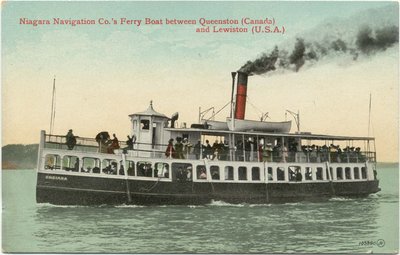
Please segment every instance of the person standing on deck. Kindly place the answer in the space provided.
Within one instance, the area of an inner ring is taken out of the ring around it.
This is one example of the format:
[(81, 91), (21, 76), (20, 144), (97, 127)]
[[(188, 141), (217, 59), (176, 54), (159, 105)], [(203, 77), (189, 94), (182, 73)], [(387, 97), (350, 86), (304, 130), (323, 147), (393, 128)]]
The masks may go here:
[(185, 158), (183, 154), (183, 144), (181, 142), (182, 137), (178, 137), (176, 138), (177, 142), (175, 145), (176, 158), (180, 159), (184, 159)]
[(76, 144), (76, 138), (73, 134), (73, 130), (71, 129), (70, 129), (67, 134), (66, 137), (66, 144), (68, 148), (68, 150), (72, 150)]
[(168, 158), (175, 158), (175, 152), (173, 143), (174, 139), (171, 138), (169, 141), (168, 145), (165, 152), (165, 156)]
[(133, 139), (134, 141), (134, 137), (135, 136), (131, 137), (129, 135), (127, 136), (128, 140), (126, 141), (127, 147), (126, 149), (129, 150), (133, 150), (133, 146), (134, 142)]
[(109, 147), (108, 148), (107, 152), (111, 154), (113, 154), (115, 149), (119, 149), (120, 148), (118, 139), (117, 138), (115, 134), (113, 134), (113, 138)]
[[(194, 144), (194, 148), (193, 151), (196, 157), (196, 159), (200, 159), (200, 152), (202, 151), (202, 147), (203, 147), (200, 140), (199, 140), (195, 146)], [(203, 156), (204, 158), (204, 154), (203, 152)]]
[(185, 158), (189, 158), (189, 154), (191, 153), (192, 144), (190, 143), (186, 137), (183, 140), (183, 154), (187, 157)]

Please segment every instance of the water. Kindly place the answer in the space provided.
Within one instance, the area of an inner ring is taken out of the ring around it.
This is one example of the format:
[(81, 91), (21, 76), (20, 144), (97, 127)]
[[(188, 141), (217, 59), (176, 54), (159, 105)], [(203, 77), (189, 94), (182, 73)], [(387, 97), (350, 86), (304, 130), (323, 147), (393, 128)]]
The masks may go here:
[(47, 204), (35, 204), (35, 192), (36, 172), (31, 170), (3, 171), (2, 180), (3, 188), (2, 243), (4, 252), (14, 252), (113, 253), (238, 253), (345, 252), (397, 253), (399, 245), (398, 218), (398, 165), (383, 165), (379, 168), (378, 177), (380, 178), (382, 191), (367, 198), (354, 199), (334, 198), (328, 202), (314, 203), (299, 203), (255, 205), (244, 204), (234, 205), (217, 201), (205, 206), (104, 206), (95, 207), (75, 206), (55, 206)]

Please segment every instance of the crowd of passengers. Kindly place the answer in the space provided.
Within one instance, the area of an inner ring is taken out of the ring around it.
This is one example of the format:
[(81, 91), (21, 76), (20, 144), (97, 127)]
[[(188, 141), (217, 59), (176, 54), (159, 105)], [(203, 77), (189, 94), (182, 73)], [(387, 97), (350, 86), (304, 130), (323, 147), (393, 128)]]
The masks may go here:
[(203, 144), (199, 141), (193, 146), (186, 138), (176, 137), (176, 142), (174, 145), (174, 139), (171, 138), (168, 143), (168, 145), (165, 152), (165, 156), (168, 158), (184, 159), (189, 157), (189, 154), (194, 154), (197, 159), (203, 158), (223, 160), (228, 160), (229, 150), (229, 146), (222, 141), (222, 139), (219, 143), (217, 139), (211, 147), (209, 140), (204, 141), (207, 143)]
[[(99, 146), (99, 152), (103, 153), (114, 154), (114, 150), (119, 149), (120, 149), (120, 143), (118, 139), (114, 133), (112, 138), (111, 138), (108, 132), (103, 131), (103, 132), (98, 133), (95, 138), (95, 139)], [(72, 129), (70, 129), (66, 135), (65, 138), (66, 143), (68, 150), (74, 150), (72, 149), (76, 146), (78, 136), (75, 136)], [(131, 138), (128, 134), (126, 144), (128, 146), (122, 149), (127, 150), (133, 150), (133, 146), (135, 142), (136, 139), (133, 135)]]
[(365, 162), (367, 158), (361, 152), (361, 147), (353, 147), (347, 146), (342, 150), (339, 145), (335, 145), (331, 144), (330, 146), (322, 145), (324, 146), (318, 146), (314, 145), (308, 146), (302, 146), (301, 148), (303, 153), (309, 157), (309, 162), (324, 162), (329, 160), (332, 162), (358, 162), (356, 161)]
[[(256, 141), (258, 140), (245, 139), (244, 141), (238, 140), (233, 148), (235, 161), (284, 162), (324, 162), (328, 161), (333, 162), (366, 162), (366, 157), (361, 152), (360, 146), (356, 148), (348, 146), (343, 149), (338, 145), (331, 144), (330, 146), (325, 145), (321, 146), (315, 145), (303, 145), (299, 152), (297, 143), (293, 141), (283, 145), (279, 142), (274, 146), (270, 143), (263, 144)], [(165, 157), (170, 158), (182, 159), (189, 158), (189, 154), (194, 154), (196, 159), (226, 160), (230, 160), (230, 149), (226, 142), (216, 140), (211, 146), (209, 139), (203, 144), (199, 141), (194, 145), (189, 142), (187, 138), (176, 137), (176, 143), (171, 137), (165, 151)], [(110, 138), (108, 132), (100, 132), (95, 138), (99, 145), (99, 152), (113, 154), (115, 149), (120, 149), (120, 144), (115, 134)], [(76, 144), (76, 138), (70, 129), (66, 136), (66, 144), (69, 150), (72, 150)], [(127, 147), (123, 148), (124, 151), (128, 150), (132, 150), (136, 139), (128, 135), (126, 143)]]
[[(297, 142), (291, 142), (287, 147), (284, 143), (283, 147), (279, 142), (274, 146), (270, 143), (262, 144), (248, 139), (244, 141), (238, 140), (233, 150), (236, 161), (283, 162), (324, 162), (328, 161), (333, 162), (366, 162), (366, 157), (361, 152), (360, 147), (352, 147), (348, 146), (343, 149), (338, 145), (331, 144), (330, 146), (325, 145), (321, 146), (315, 145), (303, 145), (299, 151)], [(194, 146), (185, 138), (177, 137), (174, 144), (174, 139), (170, 139), (164, 155), (168, 158), (184, 159), (189, 158), (189, 154), (194, 154), (197, 159), (226, 160), (230, 160), (230, 149), (226, 142), (216, 140), (212, 146), (207, 139), (203, 145), (199, 140)]]

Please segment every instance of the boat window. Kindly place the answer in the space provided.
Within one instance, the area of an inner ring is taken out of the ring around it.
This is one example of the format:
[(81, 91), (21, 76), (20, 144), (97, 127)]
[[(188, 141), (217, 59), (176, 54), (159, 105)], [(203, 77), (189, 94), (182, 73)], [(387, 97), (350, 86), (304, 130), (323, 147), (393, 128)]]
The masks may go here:
[(354, 167), (353, 171), (354, 169), (354, 179), (360, 179), (359, 168), (358, 167)]
[(220, 180), (220, 177), (219, 166), (214, 166), (216, 165), (212, 166), (211, 165), (210, 170), (211, 176), (213, 180)]
[(271, 167), (269, 167), (267, 168), (268, 172), (268, 180), (273, 180), (273, 168)]
[(51, 170), (61, 169), (60, 168), (61, 160), (59, 155), (51, 154), (49, 154), (45, 156), (45, 165), (44, 169)]
[(321, 167), (317, 167), (316, 170), (316, 179), (319, 180), (323, 180), (323, 168)]
[(142, 130), (149, 130), (149, 126), (150, 122), (149, 120), (142, 120), (140, 121), (141, 129)]
[(305, 180), (312, 180), (312, 168), (310, 167), (305, 167)]
[(337, 167), (336, 170), (336, 179), (338, 180), (342, 180), (343, 178), (343, 168), (341, 167)]
[(252, 167), (252, 180), (260, 180), (260, 168), (258, 167)]
[(167, 163), (161, 162), (159, 162), (155, 164), (154, 175), (154, 177), (169, 178), (169, 165)]
[(141, 176), (152, 177), (152, 166), (151, 162), (147, 162), (142, 161), (138, 162), (137, 163), (137, 176)]
[(277, 170), (277, 180), (280, 181), (285, 180), (285, 168), (283, 167), (278, 167)]
[(177, 181), (181, 182), (190, 181), (192, 180), (192, 164), (186, 163), (172, 163), (172, 177), (173, 181)]
[(234, 178), (234, 170), (233, 166), (225, 166), (225, 180), (233, 180)]
[(85, 157), (82, 159), (82, 163), (81, 172), (92, 173), (100, 173), (100, 159), (96, 158), (89, 157)]
[(116, 175), (117, 173), (117, 167), (118, 165), (116, 160), (112, 159), (103, 159), (101, 167), (103, 173), (107, 174), (111, 174)]
[(128, 160), (124, 161), (126, 162), (126, 166), (124, 167), (126, 167), (128, 176), (135, 176), (135, 165), (134, 161)]
[(288, 167), (289, 171), (289, 181), (302, 181), (302, 177), (301, 170), (300, 166), (290, 166)]
[(196, 175), (197, 179), (207, 179), (207, 174), (205, 165), (197, 165), (196, 170)]
[(361, 169), (361, 173), (362, 179), (367, 179), (367, 172), (365, 167), (362, 167)]
[(69, 171), (73, 171), (78, 172), (79, 168), (79, 158), (75, 156), (71, 156), (67, 155), (63, 157), (62, 168), (64, 170)]
[(347, 179), (351, 179), (351, 168), (350, 167), (346, 167), (345, 170), (345, 178)]
[(243, 166), (242, 166), (238, 168), (238, 179), (241, 180), (247, 180), (247, 168)]

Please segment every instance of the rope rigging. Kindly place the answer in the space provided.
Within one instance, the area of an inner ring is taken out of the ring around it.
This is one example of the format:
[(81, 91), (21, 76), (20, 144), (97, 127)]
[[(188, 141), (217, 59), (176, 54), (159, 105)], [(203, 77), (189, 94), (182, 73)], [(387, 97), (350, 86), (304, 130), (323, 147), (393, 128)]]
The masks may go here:
[(214, 117), (225, 108), (231, 103), (229, 100), (227, 104), (226, 104), (219, 110), (206, 120), (207, 121)]

